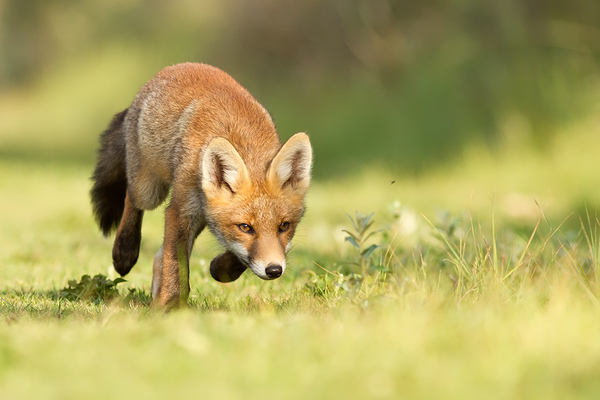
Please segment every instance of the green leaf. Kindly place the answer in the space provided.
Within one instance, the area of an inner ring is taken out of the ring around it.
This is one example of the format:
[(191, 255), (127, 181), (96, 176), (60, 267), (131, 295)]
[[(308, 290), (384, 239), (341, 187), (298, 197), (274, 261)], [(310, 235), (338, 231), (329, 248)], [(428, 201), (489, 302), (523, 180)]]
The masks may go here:
[(360, 234), (361, 236), (365, 234), (370, 228), (372, 226), (373, 222), (371, 222), (365, 225), (362, 225), (361, 228)]
[(356, 241), (358, 241), (358, 237), (352, 233), (347, 230), (344, 229), (341, 231), (347, 234), (351, 237)]
[(344, 239), (349, 242), (356, 248), (360, 250), (360, 246), (359, 245), (353, 236), (349, 236)]
[(389, 268), (382, 265), (378, 265), (370, 268), (371, 270), (381, 272), (390, 272), (390, 270)]
[[(358, 227), (354, 219), (348, 214), (346, 214), (346, 215), (350, 220), (353, 226), (355, 231), (359, 231)], [(358, 220), (358, 212), (357, 214), (357, 222)]]
[(364, 258), (368, 258), (373, 252), (375, 250), (381, 246), (377, 245), (374, 244), (370, 246), (367, 249), (363, 250), (362, 254)]
[(371, 215), (366, 216), (362, 216), (361, 227), (362, 232), (364, 232), (372, 225), (374, 221), (371, 221), (374, 215), (374, 213), (369, 214)]
[(383, 230), (379, 229), (381, 230), (378, 230), (371, 232), (364, 238), (363, 237), (363, 242), (364, 242), (369, 238), (375, 234), (376, 234), (383, 231)]

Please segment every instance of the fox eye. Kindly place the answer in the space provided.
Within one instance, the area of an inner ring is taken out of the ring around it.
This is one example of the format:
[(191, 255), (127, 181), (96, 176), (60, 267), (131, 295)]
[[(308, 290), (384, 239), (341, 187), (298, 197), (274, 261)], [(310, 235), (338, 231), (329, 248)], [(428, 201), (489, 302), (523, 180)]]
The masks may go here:
[(248, 224), (244, 223), (237, 225), (240, 230), (241, 231), (245, 233), (253, 233), (254, 231), (252, 227)]
[(279, 232), (283, 232), (287, 231), (290, 227), (290, 222), (282, 222), (279, 226)]

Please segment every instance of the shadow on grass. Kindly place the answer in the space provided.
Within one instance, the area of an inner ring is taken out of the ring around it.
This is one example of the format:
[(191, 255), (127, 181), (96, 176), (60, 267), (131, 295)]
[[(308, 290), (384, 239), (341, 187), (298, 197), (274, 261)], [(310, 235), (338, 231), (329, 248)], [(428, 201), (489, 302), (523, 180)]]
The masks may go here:
[(101, 297), (89, 298), (73, 298), (65, 294), (64, 289), (52, 289), (44, 291), (36, 290), (21, 289), (6, 289), (0, 292), (0, 314), (8, 321), (13, 321), (25, 317), (30, 317), (36, 319), (60, 319), (68, 317), (87, 318), (97, 316), (110, 307), (120, 307), (132, 310), (141, 309), (148, 309), (151, 302), (151, 295), (143, 290), (137, 289), (129, 289), (128, 293), (124, 294), (119, 293), (106, 299)]
[[(96, 297), (86, 297), (74, 298), (66, 294), (64, 289), (37, 290), (32, 289), (17, 288), (0, 290), (0, 314), (6, 322), (12, 322), (26, 318), (36, 320), (93, 319), (100, 316), (110, 310), (144, 314), (152, 313), (151, 303), (153, 298), (150, 293), (142, 289), (132, 288), (125, 292), (118, 292), (108, 298)], [(292, 309), (301, 309), (306, 302), (305, 284), (301, 284), (298, 288), (286, 290), (279, 288), (268, 290), (263, 287), (240, 287), (240, 291), (229, 291), (199, 290), (192, 294), (188, 301), (188, 308), (198, 313), (227, 312), (248, 314), (268, 312), (286, 312)]]

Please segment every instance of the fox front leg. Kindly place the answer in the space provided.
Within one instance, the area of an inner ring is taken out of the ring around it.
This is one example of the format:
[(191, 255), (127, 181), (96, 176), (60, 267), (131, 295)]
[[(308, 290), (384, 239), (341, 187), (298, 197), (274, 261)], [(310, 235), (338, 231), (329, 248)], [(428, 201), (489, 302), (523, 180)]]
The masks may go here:
[(153, 308), (167, 311), (187, 304), (190, 289), (189, 284), (189, 259), (191, 248), (190, 243), (194, 240), (188, 232), (181, 227), (190, 226), (184, 222), (177, 211), (173, 206), (169, 206), (166, 211), (165, 224), (165, 236), (163, 246), (159, 251), (155, 257), (153, 269), (152, 291), (153, 295)]
[(224, 283), (237, 280), (247, 268), (233, 253), (228, 251), (222, 254), (221, 254), (213, 259), (210, 264), (210, 271), (211, 275), (216, 281)]

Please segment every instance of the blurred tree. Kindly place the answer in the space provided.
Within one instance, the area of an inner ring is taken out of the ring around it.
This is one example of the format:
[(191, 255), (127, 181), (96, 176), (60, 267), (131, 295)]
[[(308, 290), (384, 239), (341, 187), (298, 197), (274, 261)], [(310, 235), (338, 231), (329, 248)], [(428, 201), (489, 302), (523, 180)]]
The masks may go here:
[(54, 65), (63, 65), (110, 46), (123, 45), (144, 55), (139, 71), (145, 80), (163, 65), (184, 61), (201, 61), (218, 65), (243, 81), (276, 114), (278, 124), (327, 134), (314, 135), (318, 158), (329, 163), (323, 171), (345, 171), (359, 159), (418, 170), (432, 161), (452, 157), (469, 139), (478, 138), (492, 144), (505, 133), (507, 121), (519, 121), (524, 142), (543, 145), (559, 125), (587, 111), (597, 95), (600, 78), (600, 0), (433, 0), (221, 0), (173, 0), (169, 2), (154, 0), (0, 0), (0, 88), (26, 85)]
[(2, 55), (0, 59), (0, 85), (12, 82), (23, 82), (35, 71), (43, 68), (53, 51), (52, 39), (43, 21), (46, 9), (46, 3), (41, 1), (5, 1), (0, 4), (0, 50)]
[[(306, 80), (329, 79), (331, 75), (351, 77), (362, 74), (375, 75), (386, 88), (397, 90), (412, 86), (411, 80), (421, 81), (425, 86), (414, 90), (429, 90), (425, 79), (420, 78), (424, 72), (444, 87), (452, 87), (466, 105), (473, 107), (474, 128), (493, 138), (498, 123), (497, 118), (506, 113), (516, 112), (526, 117), (531, 125), (535, 140), (542, 143), (554, 125), (566, 117), (582, 101), (574, 91), (589, 83), (589, 78), (597, 76), (600, 57), (600, 2), (593, 0), (575, 0), (571, 2), (531, 0), (426, 0), (417, 2), (393, 0), (308, 0), (300, 2), (289, 0), (248, 0), (243, 2), (229, 1), (231, 34), (223, 38), (222, 54), (227, 64), (235, 64), (234, 60), (244, 60), (240, 68), (253, 70), (253, 74)], [(435, 88), (429, 94), (436, 97)]]

